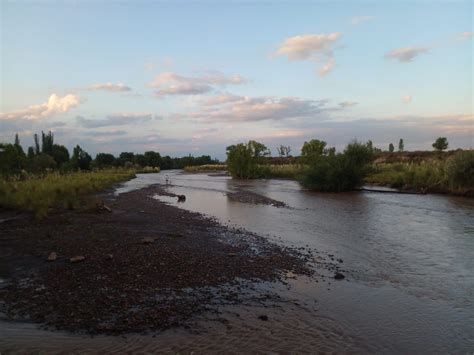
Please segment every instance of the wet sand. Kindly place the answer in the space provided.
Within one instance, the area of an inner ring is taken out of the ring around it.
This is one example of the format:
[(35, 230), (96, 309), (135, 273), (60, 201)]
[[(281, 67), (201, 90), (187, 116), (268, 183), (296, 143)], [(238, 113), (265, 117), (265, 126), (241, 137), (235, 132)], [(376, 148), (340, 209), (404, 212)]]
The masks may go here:
[[(201, 313), (218, 312), (220, 305), (237, 305), (249, 299), (246, 290), (251, 290), (259, 282), (283, 281), (288, 277), (293, 278), (297, 275), (316, 277), (310, 264), (314, 260), (312, 251), (278, 246), (264, 238), (240, 228), (230, 228), (198, 213), (187, 211), (164, 203), (152, 197), (157, 195), (174, 196), (156, 185), (116, 196), (102, 196), (112, 211), (55, 211), (46, 219), (38, 221), (28, 216), (0, 223), (0, 242), (5, 253), (2, 257), (0, 275), (5, 281), (0, 289), (0, 309), (6, 320), (34, 322), (48, 328), (91, 334), (111, 334), (140, 333), (177, 327), (192, 327), (194, 318)], [(253, 294), (251, 300), (265, 302), (277, 299), (278, 295), (266, 292)], [(339, 262), (320, 262), (318, 267), (335, 272), (340, 271)], [(255, 315), (255, 321), (266, 321), (265, 315)], [(57, 255), (54, 261), (47, 261), (53, 252)]]

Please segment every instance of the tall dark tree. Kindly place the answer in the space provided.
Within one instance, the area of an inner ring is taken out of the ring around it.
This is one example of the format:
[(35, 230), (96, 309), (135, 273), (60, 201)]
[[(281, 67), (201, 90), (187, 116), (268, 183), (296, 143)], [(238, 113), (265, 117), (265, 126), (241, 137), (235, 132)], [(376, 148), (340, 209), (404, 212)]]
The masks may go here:
[(403, 152), (404, 150), (404, 141), (405, 140), (401, 139), (400, 138), (398, 146), (398, 150), (399, 152)]
[(78, 145), (73, 149), (73, 154), (71, 158), (71, 161), (72, 165), (75, 169), (86, 170), (90, 170), (90, 166), (92, 159), (90, 155), (86, 152)]
[(442, 151), (447, 149), (448, 147), (448, 142), (446, 137), (438, 137), (434, 143), (432, 145), (433, 148), (438, 151)]
[(35, 155), (39, 155), (41, 153), (39, 141), (38, 135), (35, 132), (34, 137), (34, 151)]
[(47, 154), (51, 156), (52, 156), (53, 150), (54, 140), (54, 136), (52, 132), (50, 130), (47, 135), (43, 132), (41, 132), (42, 134), (42, 144), (41, 151), (43, 154)]

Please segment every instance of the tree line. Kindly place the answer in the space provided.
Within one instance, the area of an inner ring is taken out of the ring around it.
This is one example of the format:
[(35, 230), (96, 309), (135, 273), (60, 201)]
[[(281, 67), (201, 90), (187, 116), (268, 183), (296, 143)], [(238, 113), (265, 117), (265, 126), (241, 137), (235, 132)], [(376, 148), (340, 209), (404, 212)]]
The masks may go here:
[(71, 154), (65, 146), (55, 143), (54, 135), (51, 131), (47, 133), (41, 132), (41, 136), (35, 133), (33, 137), (34, 143), (25, 152), (21, 144), (18, 134), (15, 135), (14, 143), (0, 143), (0, 175), (15, 175), (24, 171), (35, 174), (53, 170), (62, 172), (110, 168), (115, 167), (131, 168), (158, 167), (163, 170), (172, 169), (181, 169), (187, 166), (219, 163), (217, 159), (212, 159), (208, 154), (196, 157), (190, 155), (179, 158), (173, 158), (169, 156), (161, 156), (159, 152), (149, 151), (139, 154), (131, 152), (122, 152), (118, 156), (108, 153), (97, 153), (95, 159), (78, 145), (74, 147)]

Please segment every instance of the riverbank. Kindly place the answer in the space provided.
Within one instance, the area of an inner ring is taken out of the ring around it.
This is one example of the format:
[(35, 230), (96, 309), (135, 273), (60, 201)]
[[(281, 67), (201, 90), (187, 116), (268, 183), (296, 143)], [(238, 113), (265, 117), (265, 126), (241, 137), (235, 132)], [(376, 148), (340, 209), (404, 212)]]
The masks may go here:
[[(240, 289), (253, 282), (284, 280), (285, 275), (309, 275), (313, 273), (307, 262), (311, 260), (312, 250), (298, 251), (273, 245), (264, 238), (241, 229), (226, 227), (200, 214), (186, 211), (159, 201), (152, 196), (167, 194), (160, 186), (153, 186), (119, 195), (116, 199), (105, 195), (105, 202), (112, 210), (99, 212), (59, 210), (40, 220), (26, 216), (0, 223), (0, 241), (3, 250), (8, 250), (7, 257), (3, 258), (0, 277), (6, 280), (0, 290), (1, 308), (7, 320), (30, 321), (52, 328), (75, 332), (115, 334), (165, 329), (188, 324), (194, 315), (219, 304), (239, 304)], [(334, 273), (340, 270), (339, 262), (318, 263)]]

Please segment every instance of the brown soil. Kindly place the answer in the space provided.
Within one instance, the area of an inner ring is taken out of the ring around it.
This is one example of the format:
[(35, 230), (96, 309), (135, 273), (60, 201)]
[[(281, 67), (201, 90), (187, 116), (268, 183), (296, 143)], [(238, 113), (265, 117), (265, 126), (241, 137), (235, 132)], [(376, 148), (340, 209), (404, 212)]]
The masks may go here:
[[(239, 294), (228, 290), (229, 285), (243, 285), (247, 282), (280, 280), (286, 272), (309, 275), (313, 273), (307, 265), (310, 256), (270, 243), (266, 239), (243, 230), (226, 227), (209, 218), (171, 206), (150, 197), (155, 194), (166, 194), (158, 185), (127, 193), (105, 202), (113, 211), (55, 211), (45, 220), (36, 220), (28, 215), (0, 223), (0, 277), (7, 280), (0, 289), (0, 309), (8, 319), (19, 320), (27, 319), (54, 328), (77, 332), (117, 334), (162, 329), (185, 324), (195, 313), (206, 309), (206, 305), (228, 299), (238, 302)], [(47, 261), (53, 251), (57, 256), (54, 261)]]
[(228, 192), (227, 195), (229, 199), (243, 203), (258, 204), (269, 205), (277, 207), (286, 207), (287, 205), (281, 201), (275, 200), (259, 194), (248, 191), (240, 190), (235, 192)]

